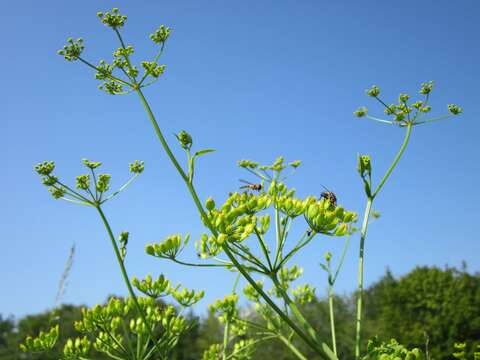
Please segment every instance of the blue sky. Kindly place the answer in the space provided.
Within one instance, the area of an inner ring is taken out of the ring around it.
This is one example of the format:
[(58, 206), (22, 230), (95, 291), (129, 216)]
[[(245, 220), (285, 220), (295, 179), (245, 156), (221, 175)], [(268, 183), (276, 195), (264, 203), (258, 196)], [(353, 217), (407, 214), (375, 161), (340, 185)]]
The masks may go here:
[[(199, 160), (196, 176), (198, 191), (203, 199), (212, 196), (221, 201), (229, 191), (238, 189), (238, 178), (252, 179), (235, 166), (238, 159), (249, 158), (268, 164), (279, 154), (289, 160), (302, 159), (303, 165), (289, 183), (302, 196), (321, 193), (321, 183), (334, 190), (343, 206), (361, 213), (365, 202), (356, 169), (356, 153), (372, 154), (375, 180), (385, 171), (403, 139), (403, 130), (354, 118), (351, 112), (361, 105), (369, 106), (372, 114), (383, 112), (363, 91), (374, 83), (380, 86), (385, 99), (392, 103), (400, 92), (417, 93), (421, 81), (436, 80), (432, 100), (433, 114), (445, 114), (447, 102), (459, 103), (466, 110), (462, 116), (430, 126), (415, 128), (407, 152), (373, 207), (383, 216), (370, 227), (366, 245), (366, 284), (371, 284), (389, 268), (398, 276), (418, 265), (458, 266), (465, 260), (471, 271), (479, 271), (480, 242), (477, 234), (479, 193), (479, 67), (480, 4), (477, 0), (451, 1), (245, 1), (239, 2), (214, 1), (70, 2), (16, 1), (0, 14), (0, 31), (2, 35), (1, 145), (7, 172), (0, 179), (3, 202), (0, 212), (2, 229), (0, 314), (20, 316), (52, 308), (60, 277), (71, 245), (76, 243), (77, 251), (64, 302), (93, 304), (104, 300), (108, 294), (126, 294), (108, 239), (94, 210), (53, 200), (38, 180), (32, 165), (44, 160), (56, 160), (58, 176), (67, 181), (84, 172), (81, 157), (104, 162), (103, 170), (112, 174), (114, 187), (128, 177), (128, 162), (144, 159), (147, 169), (136, 184), (104, 208), (116, 232), (131, 231), (127, 262), (131, 275), (165, 274), (175, 282), (208, 291), (198, 309), (228, 292), (235, 275), (221, 271), (191, 269), (148, 257), (143, 250), (146, 243), (160, 240), (168, 234), (189, 231), (197, 239), (202, 229), (191, 200), (159, 145), (139, 101), (134, 95), (117, 97), (100, 92), (90, 70), (78, 63), (66, 63), (56, 53), (68, 36), (85, 38), (85, 57), (93, 62), (109, 57), (117, 45), (113, 33), (99, 23), (95, 12), (117, 6), (129, 17), (123, 36), (136, 47), (136, 61), (154, 55), (147, 36), (163, 23), (174, 28), (162, 61), (168, 67), (163, 79), (145, 92), (171, 145), (179, 151), (171, 134), (185, 129), (193, 135), (195, 149), (211, 147), (218, 151)], [(327, 249), (338, 259), (342, 244), (338, 239), (317, 238), (295, 262), (305, 268), (304, 280), (315, 284), (320, 295), (325, 295), (326, 279), (318, 264)], [(358, 239), (354, 237), (336, 290), (341, 294), (354, 290), (356, 278)], [(193, 245), (185, 252), (185, 259), (195, 259)]]

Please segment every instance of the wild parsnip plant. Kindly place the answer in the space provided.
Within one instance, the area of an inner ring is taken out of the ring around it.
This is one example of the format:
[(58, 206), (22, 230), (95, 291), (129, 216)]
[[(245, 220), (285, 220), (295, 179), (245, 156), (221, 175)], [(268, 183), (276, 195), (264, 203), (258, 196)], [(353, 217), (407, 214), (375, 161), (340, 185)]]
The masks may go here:
[[(262, 341), (278, 339), (299, 359), (307, 359), (298, 346), (298, 340), (302, 341), (321, 359), (338, 359), (333, 308), (333, 287), (342, 267), (351, 238), (356, 232), (357, 214), (338, 204), (334, 193), (326, 192), (319, 197), (297, 198), (295, 189), (288, 188), (285, 181), (300, 167), (300, 161), (287, 162), (280, 156), (273, 163), (265, 166), (250, 160), (240, 160), (237, 165), (258, 179), (258, 183), (244, 186), (243, 191), (232, 192), (222, 203), (209, 197), (201, 201), (195, 187), (195, 167), (197, 158), (214, 151), (213, 149), (193, 150), (193, 138), (185, 131), (180, 131), (175, 137), (186, 155), (183, 161), (177, 158), (168, 143), (142, 90), (156, 82), (167, 68), (159, 62), (172, 30), (162, 24), (150, 37), (158, 51), (153, 59), (142, 61), (138, 67), (133, 62), (134, 46), (126, 44), (120, 31), (128, 19), (115, 8), (110, 12), (98, 13), (101, 22), (113, 31), (120, 45), (113, 53), (113, 61), (100, 60), (96, 66), (82, 55), (85, 49), (83, 40), (69, 38), (63, 49), (58, 52), (68, 61), (79, 61), (94, 70), (100, 89), (112, 95), (134, 93), (139, 97), (161, 145), (190, 195), (206, 230), (195, 240), (195, 247), (200, 259), (196, 262), (183, 261), (181, 257), (182, 250), (189, 244), (190, 235), (170, 234), (162, 241), (145, 245), (148, 255), (190, 267), (215, 267), (238, 273), (232, 292), (211, 305), (210, 309), (224, 325), (223, 342), (204, 350), (203, 360), (251, 359), (256, 346)], [(76, 326), (86, 337), (69, 340), (64, 350), (64, 359), (87, 359), (91, 346), (115, 359), (167, 359), (180, 336), (188, 330), (185, 320), (172, 306), (162, 307), (157, 300), (169, 294), (182, 308), (192, 306), (204, 296), (203, 291), (186, 290), (173, 285), (161, 274), (156, 280), (149, 276), (142, 280), (129, 277), (124, 262), (127, 251), (129, 232), (121, 232), (117, 241), (101, 206), (127, 188), (145, 169), (142, 161), (129, 165), (133, 175), (119, 190), (109, 193), (110, 174), (96, 174), (101, 163), (83, 160), (88, 172), (77, 177), (75, 189), (70, 187), (53, 175), (54, 162), (43, 162), (35, 168), (54, 198), (94, 208), (103, 222), (129, 293), (127, 300), (113, 299), (107, 304), (84, 311), (84, 319)], [(429, 119), (425, 118), (430, 111), (429, 98), (433, 86), (432, 82), (421, 85), (422, 99), (410, 104), (408, 95), (400, 94), (398, 104), (387, 105), (379, 98), (380, 90), (376, 85), (366, 92), (385, 106), (386, 116), (393, 116), (393, 121), (369, 116), (364, 106), (355, 112), (357, 116), (406, 129), (405, 139), (392, 164), (375, 188), (372, 184), (372, 168), (370, 156), (362, 155), (358, 157), (358, 172), (363, 182), (367, 203), (360, 234), (360, 246), (355, 354), (358, 360), (361, 356), (361, 338), (364, 250), (372, 203), (396, 166), (407, 146), (413, 126), (445, 119), (450, 115)], [(292, 262), (295, 256), (317, 237), (344, 237), (344, 249), (335, 268), (332, 264), (332, 254), (327, 253), (322, 267), (328, 275), (331, 340), (321, 339), (299, 307), (315, 299), (315, 288), (310, 284), (292, 286), (304, 271)], [(406, 354), (404, 359), (421, 359), (419, 350), (408, 351), (396, 343), (381, 344), (375, 340), (369, 344), (365, 359), (381, 358), (390, 359), (386, 354)], [(55, 344), (60, 329), (55, 327), (50, 332), (25, 340), (24, 351), (49, 351)], [(243, 293), (264, 320), (259, 322), (241, 314), (238, 307), (239, 295), (236, 290), (240, 277), (247, 281)], [(459, 115), (463, 110), (455, 105), (448, 105), (451, 115)], [(303, 232), (297, 240), (291, 235), (294, 225)], [(137, 298), (134, 287), (145, 296)]]
[(432, 108), (429, 102), (434, 82), (422, 83), (419, 93), (423, 97), (413, 102), (410, 95), (403, 93), (399, 94), (397, 104), (387, 105), (380, 97), (380, 89), (377, 85), (366, 90), (366, 94), (376, 100), (385, 108), (384, 112), (386, 116), (393, 120), (388, 120), (368, 115), (368, 109), (365, 107), (361, 107), (353, 113), (359, 117), (365, 117), (374, 121), (391, 126), (397, 126), (401, 128), (405, 128), (405, 135), (404, 140), (399, 149), (390, 166), (385, 173), (375, 188), (372, 183), (372, 167), (370, 155), (360, 155), (358, 158), (358, 172), (362, 180), (367, 201), (364, 213), (363, 222), (361, 228), (359, 257), (358, 280), (357, 315), (356, 322), (356, 343), (355, 354), (357, 360), (360, 356), (363, 296), (364, 258), (365, 241), (373, 202), (397, 165), (405, 150), (409, 142), (413, 126), (428, 124), (449, 118), (449, 117), (458, 115), (463, 112), (462, 108), (454, 104), (448, 104), (448, 114), (432, 118), (427, 117)]

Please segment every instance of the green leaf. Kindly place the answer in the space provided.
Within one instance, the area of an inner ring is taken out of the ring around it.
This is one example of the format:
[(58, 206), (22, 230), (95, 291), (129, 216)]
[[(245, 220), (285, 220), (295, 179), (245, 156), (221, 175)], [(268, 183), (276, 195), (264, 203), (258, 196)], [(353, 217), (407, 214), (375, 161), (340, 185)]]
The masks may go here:
[(322, 269), (328, 273), (331, 271), (329, 269), (325, 264), (321, 263), (319, 264)]
[(198, 151), (194, 154), (193, 158), (194, 157), (195, 158), (202, 155), (216, 151), (215, 149), (206, 149)]

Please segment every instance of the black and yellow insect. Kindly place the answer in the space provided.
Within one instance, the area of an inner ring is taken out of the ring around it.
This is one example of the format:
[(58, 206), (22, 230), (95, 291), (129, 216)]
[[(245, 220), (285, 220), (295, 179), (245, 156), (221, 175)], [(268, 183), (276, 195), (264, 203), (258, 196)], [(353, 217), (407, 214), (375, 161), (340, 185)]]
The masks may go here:
[(322, 187), (327, 191), (322, 192), (320, 196), (320, 198), (322, 198), (326, 200), (335, 208), (337, 205), (337, 198), (335, 194), (324, 186), (322, 184)]
[(249, 182), (245, 180), (240, 179), (239, 181), (246, 184), (246, 185), (240, 187), (240, 189), (247, 189), (260, 192), (261, 191), (263, 187), (262, 184), (254, 184)]

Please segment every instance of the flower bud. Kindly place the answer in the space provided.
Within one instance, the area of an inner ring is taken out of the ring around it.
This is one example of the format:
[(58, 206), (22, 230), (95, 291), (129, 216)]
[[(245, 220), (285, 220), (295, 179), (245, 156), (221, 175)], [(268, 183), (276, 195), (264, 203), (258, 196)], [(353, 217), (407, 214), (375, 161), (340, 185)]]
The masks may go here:
[(366, 94), (369, 96), (373, 97), (377, 97), (380, 93), (380, 88), (378, 86), (374, 85), (369, 89), (366, 90)]
[(403, 93), (399, 95), (399, 102), (403, 103), (407, 102), (410, 97), (408, 94), (405, 94)]
[(357, 170), (362, 178), (366, 176), (366, 175), (370, 176), (371, 174), (371, 161), (370, 156), (366, 155), (359, 155), (358, 157)]
[(392, 104), (386, 108), (384, 112), (386, 113), (384, 114), (391, 115), (395, 114), (396, 106), (397, 105)]
[(353, 114), (358, 117), (363, 117), (368, 113), (368, 109), (365, 107), (359, 107)]
[(330, 252), (326, 252), (324, 256), (326, 261), (329, 262), (330, 262), (331, 258), (332, 258), (332, 254)]
[(140, 161), (136, 160), (134, 161), (136, 162), (129, 164), (131, 174), (132, 173), (137, 174), (141, 174), (144, 170), (144, 161)]
[(347, 224), (343, 223), (335, 230), (335, 236), (344, 236), (347, 232), (348, 228)]
[(90, 178), (89, 174), (82, 174), (84, 175), (77, 176), (76, 179), (76, 186), (78, 189), (87, 190), (89, 189), (90, 185)]
[(210, 211), (214, 209), (215, 207), (215, 202), (212, 197), (210, 197), (206, 200), (205, 204), (206, 208)]
[(427, 83), (422, 83), (421, 86), (420, 94), (426, 95), (430, 93), (432, 91), (434, 82), (432, 81), (431, 81)]
[(90, 160), (84, 158), (82, 161), (86, 167), (91, 168), (89, 169), (94, 169), (100, 166), (101, 166), (102, 163), (100, 162), (96, 162), (88, 161)]
[(34, 169), (40, 175), (47, 176), (51, 174), (55, 167), (55, 163), (52, 161), (45, 161), (42, 163), (40, 163), (36, 165)]
[(227, 235), (222, 233), (223, 234), (219, 234), (217, 238), (217, 243), (220, 245), (224, 243), (227, 239)]
[(448, 106), (448, 110), (454, 115), (458, 115), (463, 112), (463, 109), (460, 107), (454, 104), (449, 104)]
[(179, 142), (183, 149), (188, 150), (191, 148), (193, 140), (192, 139), (191, 135), (186, 132), (186, 131), (183, 130), (178, 134), (176, 136)]
[(155, 254), (154, 246), (150, 244), (147, 244), (145, 248), (146, 253), (149, 255), (154, 256)]

